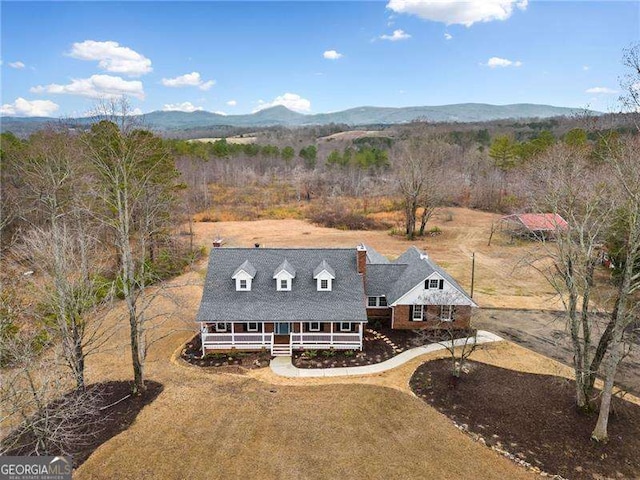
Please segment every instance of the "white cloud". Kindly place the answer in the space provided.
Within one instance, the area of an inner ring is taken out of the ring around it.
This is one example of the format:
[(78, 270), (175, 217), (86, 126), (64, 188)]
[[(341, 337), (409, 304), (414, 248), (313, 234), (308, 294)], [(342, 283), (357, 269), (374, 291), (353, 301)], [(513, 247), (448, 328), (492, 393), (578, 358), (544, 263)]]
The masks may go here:
[(70, 84), (65, 85), (53, 84), (37, 86), (30, 89), (31, 93), (41, 93), (64, 94), (83, 96), (93, 98), (114, 98), (126, 95), (135, 97), (140, 99), (144, 99), (144, 93), (142, 81), (128, 81), (116, 76), (104, 75), (94, 75), (85, 79), (72, 79)]
[(383, 40), (392, 41), (396, 41), (405, 40), (411, 38), (411, 35), (407, 33), (400, 29), (394, 30), (394, 31), (392, 35), (387, 35), (385, 34), (380, 36), (379, 38)]
[(225, 103), (229, 106), (232, 106), (233, 107), (237, 105), (237, 101), (235, 100), (230, 100)]
[(582, 68), (583, 71), (588, 71), (590, 68), (590, 66), (588, 65), (583, 65)]
[(339, 59), (343, 57), (343, 54), (340, 53), (335, 50), (328, 50), (323, 53), (323, 58), (331, 60), (335, 60)]
[(450, 40), (454, 37), (450, 34), (445, 32), (444, 37), (446, 40)]
[(271, 102), (265, 102), (259, 99), (259, 106), (253, 112), (280, 105), (284, 106), (289, 109), (300, 112), (309, 112), (311, 109), (311, 102), (297, 94), (291, 93), (285, 93), (285, 94), (277, 97)]
[(9, 62), (8, 64), (11, 68), (18, 69), (22, 69), (26, 67), (26, 66), (24, 63), (20, 61), (15, 61), (17, 62)]
[(591, 94), (614, 94), (618, 93), (618, 91), (607, 87), (593, 87), (588, 89), (584, 92)]
[(170, 104), (165, 104), (163, 107), (163, 111), (178, 111), (191, 113), (197, 111), (202, 111), (204, 107), (199, 107), (194, 105), (190, 102), (182, 102), (184, 103)]
[(215, 80), (203, 81), (199, 72), (192, 72), (190, 73), (173, 78), (163, 78), (162, 83), (164, 86), (176, 88), (184, 87), (195, 86), (204, 91), (208, 90), (215, 84)]
[(494, 68), (501, 67), (499, 68), (510, 67), (519, 67), (524, 64), (520, 61), (513, 61), (508, 59), (497, 57), (491, 57), (486, 64), (480, 64), (490, 68)]
[(139, 108), (137, 107), (128, 113), (129, 116), (132, 116), (143, 115), (143, 111)]
[(71, 50), (68, 55), (81, 60), (92, 61), (97, 61), (100, 68), (109, 72), (119, 73), (131, 76), (139, 76), (152, 72), (151, 60), (139, 53), (114, 41), (101, 41), (86, 40), (86, 41), (73, 44)]
[(389, 0), (387, 8), (397, 13), (403, 13), (417, 16), (423, 19), (440, 22), (447, 24), (461, 24), (468, 27), (477, 22), (487, 22), (495, 20), (506, 20), (511, 16), (515, 7), (523, 10), (527, 8), (528, 0), (467, 0), (463, 1), (457, 0)]
[(49, 100), (36, 100), (30, 101), (20, 97), (10, 104), (5, 104), (0, 107), (0, 115), (33, 117), (34, 116), (49, 116), (59, 109), (59, 105)]
[(224, 116), (228, 116), (227, 115), (224, 111), (217, 110), (219, 111), (214, 111), (213, 113)]

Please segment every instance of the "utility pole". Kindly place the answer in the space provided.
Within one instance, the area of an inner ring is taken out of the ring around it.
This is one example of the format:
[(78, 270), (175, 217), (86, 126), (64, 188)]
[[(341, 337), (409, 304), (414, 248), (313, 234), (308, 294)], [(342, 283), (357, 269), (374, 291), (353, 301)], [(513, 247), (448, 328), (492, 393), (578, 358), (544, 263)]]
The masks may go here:
[(471, 298), (473, 298), (474, 290), (475, 270), (475, 252), (473, 252), (472, 255), (472, 263), (471, 282), (471, 288), (470, 295), (471, 293)]

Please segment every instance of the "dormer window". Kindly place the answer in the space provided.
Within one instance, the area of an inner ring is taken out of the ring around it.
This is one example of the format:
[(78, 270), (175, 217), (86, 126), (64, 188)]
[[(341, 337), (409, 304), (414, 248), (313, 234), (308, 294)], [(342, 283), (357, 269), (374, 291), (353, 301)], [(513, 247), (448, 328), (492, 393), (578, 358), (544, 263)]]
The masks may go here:
[(296, 272), (293, 266), (285, 259), (276, 269), (274, 273), (273, 277), (276, 281), (276, 291), (292, 291), (292, 282), (296, 275)]
[(314, 278), (317, 282), (317, 291), (332, 291), (332, 282), (335, 278), (335, 272), (324, 259), (316, 268), (314, 271)]
[(236, 291), (251, 291), (252, 281), (256, 274), (256, 270), (253, 266), (249, 261), (245, 261), (241, 266), (236, 269), (232, 278), (236, 283)]
[(444, 280), (442, 279), (435, 278), (432, 278), (425, 280), (425, 284), (424, 288), (426, 289), (435, 290), (437, 289), (442, 290), (444, 287)]

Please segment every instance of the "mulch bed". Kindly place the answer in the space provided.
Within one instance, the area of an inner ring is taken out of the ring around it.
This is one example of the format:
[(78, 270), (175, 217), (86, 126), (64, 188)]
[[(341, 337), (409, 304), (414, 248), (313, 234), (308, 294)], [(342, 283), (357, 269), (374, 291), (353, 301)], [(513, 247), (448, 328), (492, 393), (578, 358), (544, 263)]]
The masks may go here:
[(268, 366), (271, 358), (271, 353), (267, 350), (252, 352), (224, 352), (208, 353), (204, 358), (200, 358), (202, 353), (200, 333), (187, 343), (184, 350), (182, 351), (181, 358), (193, 365), (201, 367), (216, 367), (227, 373), (240, 373), (245, 369), (250, 369), (263, 368)]
[(640, 406), (614, 397), (612, 414), (609, 421), (609, 442), (602, 445), (589, 440), (598, 414), (585, 415), (576, 410), (574, 401), (575, 381), (559, 377), (524, 373), (469, 361), (469, 371), (455, 385), (451, 380), (451, 359), (429, 361), (419, 367), (410, 380), (410, 386), (417, 395), (473, 434), (478, 436), (488, 445), (507, 452), (547, 473), (573, 479), (616, 478), (640, 478)]
[(369, 365), (382, 362), (391, 358), (399, 353), (399, 351), (395, 351), (393, 347), (377, 336), (375, 331), (365, 329), (363, 340), (363, 351), (351, 350), (311, 350), (294, 352), (293, 359), (294, 366), (301, 368), (330, 368), (360, 366)]
[[(80, 428), (75, 431), (78, 435), (74, 440), (69, 439), (68, 443), (60, 445), (58, 449), (48, 452), (49, 455), (71, 455), (75, 469), (79, 466), (101, 445), (130, 427), (141, 410), (147, 405), (154, 401), (164, 388), (162, 384), (154, 381), (146, 381), (147, 390), (142, 395), (130, 396), (132, 389), (132, 383), (123, 381), (111, 381), (87, 386), (87, 391), (96, 402), (95, 407), (98, 413), (88, 419), (84, 418), (78, 421)], [(17, 442), (22, 447), (15, 447), (2, 453), (9, 456), (33, 455), (34, 439), (27, 434), (23, 434)], [(6, 445), (13, 444), (16, 439), (11, 433), (2, 443)], [(71, 391), (65, 398), (75, 394)], [(48, 408), (55, 410), (55, 404)]]

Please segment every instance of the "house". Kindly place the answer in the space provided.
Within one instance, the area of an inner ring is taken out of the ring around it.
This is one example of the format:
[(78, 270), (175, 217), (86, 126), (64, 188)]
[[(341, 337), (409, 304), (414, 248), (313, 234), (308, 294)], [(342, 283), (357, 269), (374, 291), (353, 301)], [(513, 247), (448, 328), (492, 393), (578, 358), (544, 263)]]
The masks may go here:
[(245, 350), (270, 349), (273, 355), (291, 355), (292, 350), (309, 349), (362, 349), (364, 329), (369, 321), (386, 322), (394, 329), (440, 328), (444, 322), (457, 328), (469, 327), (472, 308), (477, 306), (451, 276), (414, 246), (392, 262), (365, 244), (354, 248), (215, 248), (211, 250), (207, 275), (202, 299), (196, 320), (200, 325), (203, 352), (234, 349)]
[(533, 213), (524, 213), (505, 216), (501, 218), (501, 222), (511, 234), (513, 236), (527, 237), (541, 240), (548, 239), (553, 239), (558, 231), (566, 230), (568, 226), (567, 222), (563, 217), (556, 213), (543, 213), (539, 214)]

